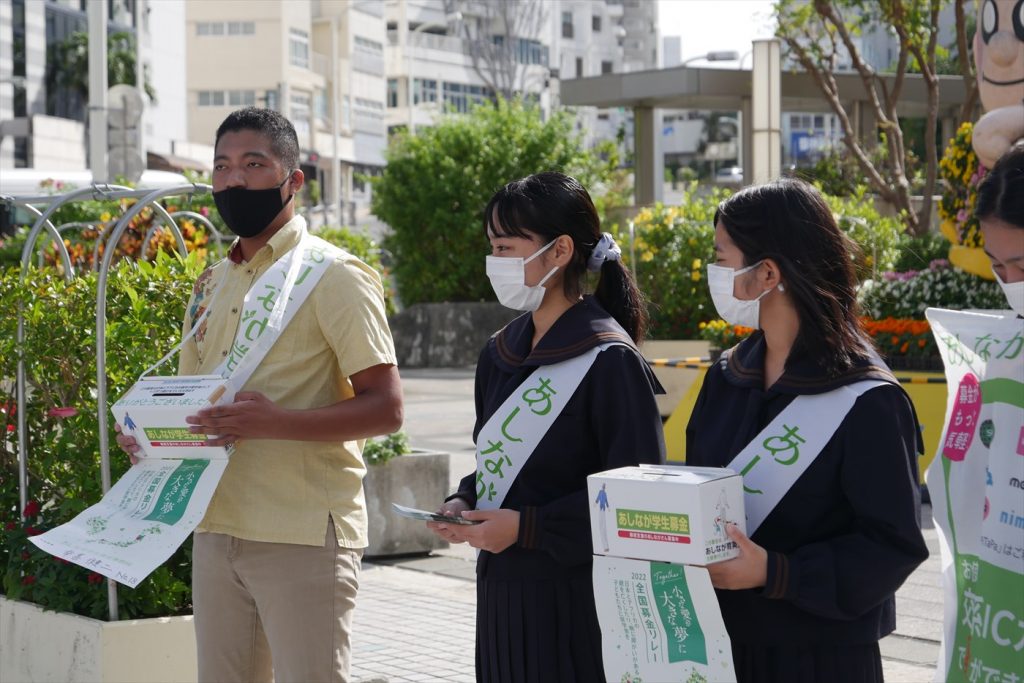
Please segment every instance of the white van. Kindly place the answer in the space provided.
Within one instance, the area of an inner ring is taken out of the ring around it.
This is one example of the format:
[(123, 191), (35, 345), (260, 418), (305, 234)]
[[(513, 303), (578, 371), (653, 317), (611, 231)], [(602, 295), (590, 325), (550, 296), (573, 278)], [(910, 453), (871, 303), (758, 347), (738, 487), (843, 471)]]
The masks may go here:
[[(0, 172), (0, 195), (13, 196), (33, 196), (55, 191), (51, 188), (48, 192), (42, 189), (41, 184), (47, 180), (60, 181), (63, 185), (64, 190), (84, 188), (92, 184), (92, 172), (86, 169), (73, 171), (63, 170), (51, 170), (31, 168), (2, 168)], [(157, 189), (187, 184), (189, 182), (182, 174), (165, 171), (145, 170), (136, 187)]]

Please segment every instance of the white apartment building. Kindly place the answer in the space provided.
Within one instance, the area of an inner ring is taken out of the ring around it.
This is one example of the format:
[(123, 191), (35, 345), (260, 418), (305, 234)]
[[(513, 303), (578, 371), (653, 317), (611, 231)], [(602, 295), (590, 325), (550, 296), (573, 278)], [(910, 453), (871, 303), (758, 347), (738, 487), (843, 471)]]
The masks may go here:
[[(85, 100), (77, 89), (59, 84), (54, 77), (54, 65), (47, 65), (48, 53), (76, 33), (87, 31), (86, 0), (7, 0), (0, 3), (0, 168), (44, 168), (48, 170), (80, 170), (86, 167), (85, 125), (87, 109)], [(107, 0), (108, 35), (118, 32), (134, 34), (134, 0)]]
[[(474, 62), (473, 54), (506, 39), (499, 0), (385, 0), (388, 40), (386, 51), (387, 83), (387, 125), (390, 130), (428, 125), (444, 110), (466, 111), (471, 103), (482, 101), (493, 95), (495, 81), (499, 80), (483, 58)], [(537, 101), (545, 114), (558, 104), (558, 88), (560, 80), (657, 66), (657, 50), (645, 47), (653, 41), (656, 46), (655, 3), (644, 0), (516, 0), (508, 4), (514, 11), (531, 16), (517, 19), (513, 65), (504, 66), (515, 73), (513, 90)], [(614, 139), (621, 128), (631, 140), (630, 112), (584, 108), (577, 112), (577, 126), (588, 146), (600, 140)], [(627, 60), (625, 46), (631, 42), (640, 47), (632, 62)], [(638, 59), (641, 53), (649, 58), (644, 63)]]
[(340, 222), (352, 222), (354, 203), (366, 204), (368, 189), (355, 178), (358, 173), (371, 173), (383, 166), (386, 143), (384, 59), (385, 28), (381, 1), (315, 0), (308, 2), (269, 0), (246, 4), (244, 13), (235, 0), (207, 0), (186, 3), (188, 140), (212, 144), (217, 127), (230, 111), (246, 105), (268, 106), (284, 113), (294, 123), (302, 152), (301, 167), (308, 178), (319, 181), (322, 201), (333, 208), (342, 204), (347, 212)]

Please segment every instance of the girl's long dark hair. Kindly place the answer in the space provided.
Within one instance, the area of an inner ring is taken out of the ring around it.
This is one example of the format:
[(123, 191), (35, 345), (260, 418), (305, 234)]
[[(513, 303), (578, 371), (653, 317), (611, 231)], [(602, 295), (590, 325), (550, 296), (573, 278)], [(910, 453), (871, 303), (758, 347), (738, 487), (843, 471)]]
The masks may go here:
[(770, 257), (778, 264), (786, 291), (793, 300), (799, 317), (800, 330), (793, 348), (808, 355), (829, 374), (836, 374), (850, 368), (855, 361), (871, 352), (871, 345), (860, 320), (856, 295), (857, 281), (852, 263), (858, 248), (838, 227), (831, 211), (818, 191), (811, 185), (795, 179), (782, 179), (767, 184), (745, 188), (720, 204), (714, 218), (716, 225), (720, 222), (730, 237), (743, 253), (745, 266)]
[[(589, 193), (576, 179), (558, 172), (543, 172), (510, 182), (498, 191), (490, 200), (484, 212), (483, 227), (491, 233), (531, 239), (536, 236), (545, 244), (562, 235), (568, 235), (574, 243), (574, 256), (564, 271), (563, 284), (565, 295), (571, 299), (584, 292), (588, 260), (601, 236), (599, 217)], [(627, 332), (636, 343), (640, 343), (645, 335), (648, 319), (645, 300), (629, 272), (620, 261), (605, 261), (601, 267), (599, 280), (594, 293), (599, 303)]]

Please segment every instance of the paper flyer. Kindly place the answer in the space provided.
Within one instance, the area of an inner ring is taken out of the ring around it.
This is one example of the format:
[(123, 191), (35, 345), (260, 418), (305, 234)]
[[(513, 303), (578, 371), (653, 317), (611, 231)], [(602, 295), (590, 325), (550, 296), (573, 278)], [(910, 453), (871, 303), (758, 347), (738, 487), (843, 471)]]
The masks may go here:
[(98, 503), (88, 508), (69, 522), (29, 540), (46, 552), (84, 567), (133, 588), (170, 557), (201, 521), (227, 465), (227, 460), (190, 459), (186, 460), (144, 459), (130, 469)]
[(611, 683), (652, 683), (664, 681), (676, 681), (688, 683), (727, 683), (736, 681), (731, 645), (707, 568), (596, 555), (594, 559), (593, 578), (596, 606), (602, 634), (602, 649), (606, 679)]
[(1012, 314), (988, 315), (928, 308), (926, 312), (944, 362), (948, 391), (945, 427), (938, 451), (926, 475), (941, 547), (944, 606), (944, 632), (936, 675), (937, 682), (1024, 681), (1024, 352), (1024, 321)]

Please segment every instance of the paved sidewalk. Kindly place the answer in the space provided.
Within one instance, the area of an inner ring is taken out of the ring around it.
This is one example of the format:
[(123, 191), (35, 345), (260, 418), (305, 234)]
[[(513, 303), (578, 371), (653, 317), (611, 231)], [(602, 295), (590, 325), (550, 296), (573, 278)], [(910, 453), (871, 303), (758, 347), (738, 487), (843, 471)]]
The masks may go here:
[[(353, 678), (360, 683), (399, 683), (409, 681), (474, 682), (475, 560), (472, 549), (462, 545), (425, 556), (365, 562), (353, 631)], [(413, 445), (452, 452), (451, 486), (474, 467), (471, 434), (473, 419), (473, 385), (471, 370), (402, 370), (407, 416), (405, 428)], [(925, 536), (932, 554), (897, 593), (897, 631), (881, 642), (886, 681), (898, 683), (928, 683), (933, 680), (942, 623), (942, 602), (940, 588), (940, 565), (937, 536), (925, 509)]]

